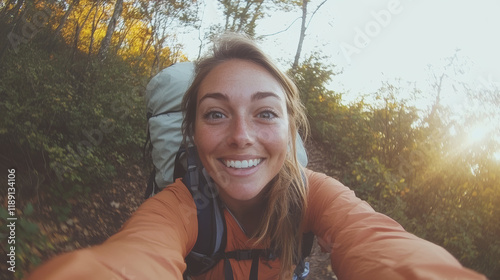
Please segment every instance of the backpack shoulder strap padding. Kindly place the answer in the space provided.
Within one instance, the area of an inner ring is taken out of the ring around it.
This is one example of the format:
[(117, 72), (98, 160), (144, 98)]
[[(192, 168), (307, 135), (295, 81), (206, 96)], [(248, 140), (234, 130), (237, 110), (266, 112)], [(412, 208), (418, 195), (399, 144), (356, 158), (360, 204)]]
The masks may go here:
[(185, 155), (187, 162), (187, 169), (183, 180), (192, 195), (197, 208), (198, 232), (197, 240), (193, 248), (186, 258), (187, 270), (190, 275), (199, 275), (209, 270), (222, 259), (226, 243), (226, 225), (223, 213), (218, 200), (218, 195), (214, 183), (205, 170), (200, 162), (196, 148), (192, 146), (184, 150)]

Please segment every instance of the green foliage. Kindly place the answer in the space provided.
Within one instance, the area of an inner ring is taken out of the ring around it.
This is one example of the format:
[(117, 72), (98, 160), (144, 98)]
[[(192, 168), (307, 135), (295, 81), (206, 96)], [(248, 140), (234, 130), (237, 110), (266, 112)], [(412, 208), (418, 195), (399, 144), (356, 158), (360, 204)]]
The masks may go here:
[(408, 191), (404, 178), (392, 173), (389, 169), (379, 162), (377, 158), (375, 156), (369, 160), (360, 160), (354, 163), (350, 168), (353, 172), (344, 178), (344, 182), (356, 190), (357, 196), (366, 200), (375, 199), (375, 201), (382, 201), (389, 197), (404, 196)]
[(376, 100), (380, 100), (380, 104), (375, 104), (370, 106), (370, 117), (369, 126), (375, 142), (372, 150), (374, 155), (386, 166), (390, 168), (396, 168), (399, 163), (398, 158), (408, 158), (409, 152), (414, 150), (419, 136), (419, 129), (414, 127), (419, 119), (416, 109), (407, 105), (402, 102), (397, 100), (398, 89), (391, 85), (387, 85), (376, 92)]
[(321, 62), (324, 58), (317, 54), (313, 54), (308, 58), (291, 74), (300, 91), (302, 99), (307, 111), (311, 128), (311, 132), (313, 137), (332, 147), (331, 152), (332, 162), (337, 168), (341, 169), (350, 164), (361, 154), (366, 154), (371, 148), (370, 142), (373, 139), (369, 133), (369, 115), (367, 115), (365, 104), (362, 102), (350, 105), (343, 105), (341, 102), (342, 95), (329, 90), (325, 86), (329, 81), (334, 72), (329, 67), (325, 67)]
[(490, 279), (500, 278), (500, 224), (498, 218), (500, 214), (500, 162), (493, 158), (492, 151), (498, 151), (498, 143), (494, 137), (484, 137), (481, 141), (471, 142), (467, 123), (459, 124), (450, 120), (448, 111), (437, 103), (427, 115), (397, 98), (402, 89), (389, 84), (381, 88), (374, 97), (378, 102), (366, 104), (362, 101), (348, 105), (342, 104), (341, 95), (325, 88), (333, 74), (329, 67), (323, 65), (321, 57), (314, 55), (304, 61), (292, 75), (299, 88), (308, 113), (313, 137), (324, 143), (343, 182), (354, 190), (358, 196), (367, 201), (377, 210), (395, 219), (409, 231), (444, 247), (466, 266), (485, 274)]
[(499, 254), (500, 243), (497, 238), (500, 234), (498, 219), (500, 213), (496, 206), (500, 201), (500, 186), (497, 175), (500, 171), (500, 163), (490, 155), (484, 154), (480, 155), (481, 143), (477, 143), (476, 147), (472, 148), (459, 143), (461, 137), (459, 133), (448, 139), (443, 134), (441, 140), (450, 145), (453, 149), (443, 149), (438, 156), (429, 154), (426, 159), (426, 166), (421, 170), (411, 191), (406, 198), (408, 202), (406, 212), (408, 216), (417, 218), (426, 229), (422, 234), (425, 238), (442, 245), (451, 252), (465, 265), (473, 268), (484, 273), (492, 278), (496, 278), (500, 274)]
[[(2, 95), (0, 102), (0, 111), (5, 112), (0, 124), (0, 141), (12, 149), (13, 163), (28, 170), (35, 170), (41, 174), (47, 174), (45, 180), (53, 189), (64, 188), (58, 193), (75, 195), (83, 194), (89, 190), (77, 186), (99, 187), (102, 183), (116, 175), (116, 166), (129, 160), (137, 160), (140, 155), (140, 148), (144, 135), (143, 125), (144, 105), (141, 96), (142, 92), (141, 77), (136, 75), (126, 64), (116, 59), (107, 60), (107, 64), (95, 63), (69, 64), (68, 54), (62, 53), (49, 54), (39, 46), (26, 46), (17, 54), (13, 53), (5, 57), (0, 76), (0, 88)], [(23, 157), (31, 158), (29, 164), (24, 164)], [(32, 193), (34, 189), (26, 189), (27, 193)]]
[[(142, 96), (146, 76), (118, 58), (111, 56), (104, 62), (75, 58), (75, 54), (63, 51), (53, 52), (46, 51), (43, 45), (33, 43), (22, 45), (18, 53), (8, 52), (0, 64), (0, 110), (3, 114), (0, 120), (0, 141), (2, 148), (2, 158), (8, 159), (7, 165), (16, 167), (20, 175), (16, 185), (16, 192), (20, 200), (19, 208), (36, 196), (42, 194), (46, 201), (50, 201), (53, 215), (60, 221), (66, 221), (71, 214), (73, 205), (70, 201), (75, 198), (84, 200), (90, 192), (107, 184), (117, 175), (116, 169), (121, 165), (135, 163), (140, 157), (145, 135), (145, 108)], [(16, 277), (21, 278), (23, 272), (30, 271), (40, 263), (40, 257), (53, 249), (32, 218), (33, 206), (28, 203), (22, 217), (18, 219), (16, 230)]]
[[(0, 243), (4, 252), (10, 252), (10, 246), (15, 246), (16, 262), (16, 269), (14, 274), (17, 279), (22, 279), (24, 271), (29, 271), (41, 263), (41, 252), (47, 253), (54, 249), (44, 234), (40, 230), (36, 223), (31, 220), (34, 210), (32, 203), (28, 203), (22, 212), (22, 216), (15, 221), (15, 244), (10, 244), (7, 242)], [(0, 228), (0, 233), (1, 239), (8, 238), (10, 230), (6, 225), (13, 221), (6, 220), (9, 216), (7, 209), (0, 207), (0, 218), (2, 222), (2, 226)]]

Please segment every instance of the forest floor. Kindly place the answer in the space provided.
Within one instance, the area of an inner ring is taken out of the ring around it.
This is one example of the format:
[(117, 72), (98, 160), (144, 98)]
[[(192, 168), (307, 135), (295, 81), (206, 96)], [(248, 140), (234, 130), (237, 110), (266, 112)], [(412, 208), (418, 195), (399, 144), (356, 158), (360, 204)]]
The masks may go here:
[[(53, 203), (41, 197), (34, 214), (31, 218), (39, 227), (41, 232), (47, 236), (48, 240), (54, 247), (50, 252), (39, 252), (35, 249), (33, 253), (40, 256), (43, 262), (58, 254), (102, 243), (110, 236), (118, 231), (123, 224), (138, 207), (142, 203), (148, 175), (136, 164), (124, 170), (121, 170), (111, 184), (103, 187), (97, 192), (91, 193), (87, 199), (76, 199), (68, 201), (72, 206), (66, 220), (61, 221), (54, 217)], [(307, 279), (311, 280), (336, 279), (331, 267), (329, 253), (322, 253), (315, 240), (312, 252), (308, 259), (310, 263), (310, 273)], [(311, 141), (306, 144), (309, 160), (308, 168), (331, 175), (333, 171), (326, 162), (325, 154), (318, 143)]]

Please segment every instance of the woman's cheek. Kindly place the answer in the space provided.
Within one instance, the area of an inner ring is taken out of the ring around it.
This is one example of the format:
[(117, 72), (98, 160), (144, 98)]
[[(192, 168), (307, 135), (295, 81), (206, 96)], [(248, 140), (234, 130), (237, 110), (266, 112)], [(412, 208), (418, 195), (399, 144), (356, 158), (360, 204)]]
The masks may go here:
[(258, 132), (258, 138), (261, 142), (270, 144), (275, 145), (280, 145), (280, 146), (287, 142), (288, 132), (288, 130), (286, 126), (282, 125), (279, 126), (275, 126), (262, 129), (261, 128)]

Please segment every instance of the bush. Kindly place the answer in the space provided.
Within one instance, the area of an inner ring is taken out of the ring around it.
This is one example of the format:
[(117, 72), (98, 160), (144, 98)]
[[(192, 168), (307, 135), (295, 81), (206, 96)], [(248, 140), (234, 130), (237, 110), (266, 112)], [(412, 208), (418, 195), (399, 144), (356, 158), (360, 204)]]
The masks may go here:
[[(116, 58), (112, 58), (105, 64), (84, 60), (80, 63), (68, 64), (69, 55), (64, 53), (49, 54), (40, 47), (27, 45), (17, 54), (12, 53), (5, 56), (0, 76), (0, 90), (2, 94), (0, 109), (5, 114), (0, 122), (0, 140), (3, 146), (10, 149), (10, 163), (29, 173), (43, 174), (44, 185), (56, 193), (83, 194), (101, 185), (104, 180), (108, 180), (116, 175), (116, 167), (121, 164), (139, 159), (141, 145), (145, 136), (144, 127), (145, 106), (141, 96), (144, 77), (135, 75), (133, 70), (125, 63)], [(26, 194), (35, 192), (32, 184), (21, 185)]]
[(498, 151), (498, 145), (494, 138), (487, 138), (481, 143), (466, 146), (467, 130), (447, 119), (447, 111), (440, 107), (438, 112), (425, 117), (414, 108), (397, 99), (400, 89), (387, 84), (374, 95), (379, 103), (369, 105), (361, 101), (347, 105), (342, 104), (342, 95), (326, 89), (324, 85), (330, 80), (332, 72), (320, 62), (320, 58), (312, 56), (293, 72), (295, 80), (301, 92), (303, 101), (307, 109), (313, 138), (323, 143), (343, 182), (356, 192), (357, 196), (367, 201), (378, 211), (386, 214), (399, 222), (408, 231), (444, 247), (466, 266), (478, 271), (493, 279), (500, 279), (500, 224), (498, 220), (500, 216), (500, 176), (500, 163), (492, 157), (492, 151)]
[[(23, 278), (23, 271), (30, 271), (41, 263), (42, 252), (45, 254), (54, 249), (46, 237), (41, 232), (38, 226), (30, 219), (34, 211), (32, 204), (27, 204), (22, 212), (22, 216), (15, 223), (15, 243), (2, 242), (1, 246), (5, 253), (10, 251), (10, 246), (15, 246), (15, 253), (16, 259), (15, 270), (14, 274), (18, 280)], [(0, 218), (4, 224), (8, 224), (7, 218), (9, 217), (8, 210), (0, 206)], [(0, 235), (2, 240), (6, 239), (9, 235), (9, 228), (3, 225), (0, 230)]]

